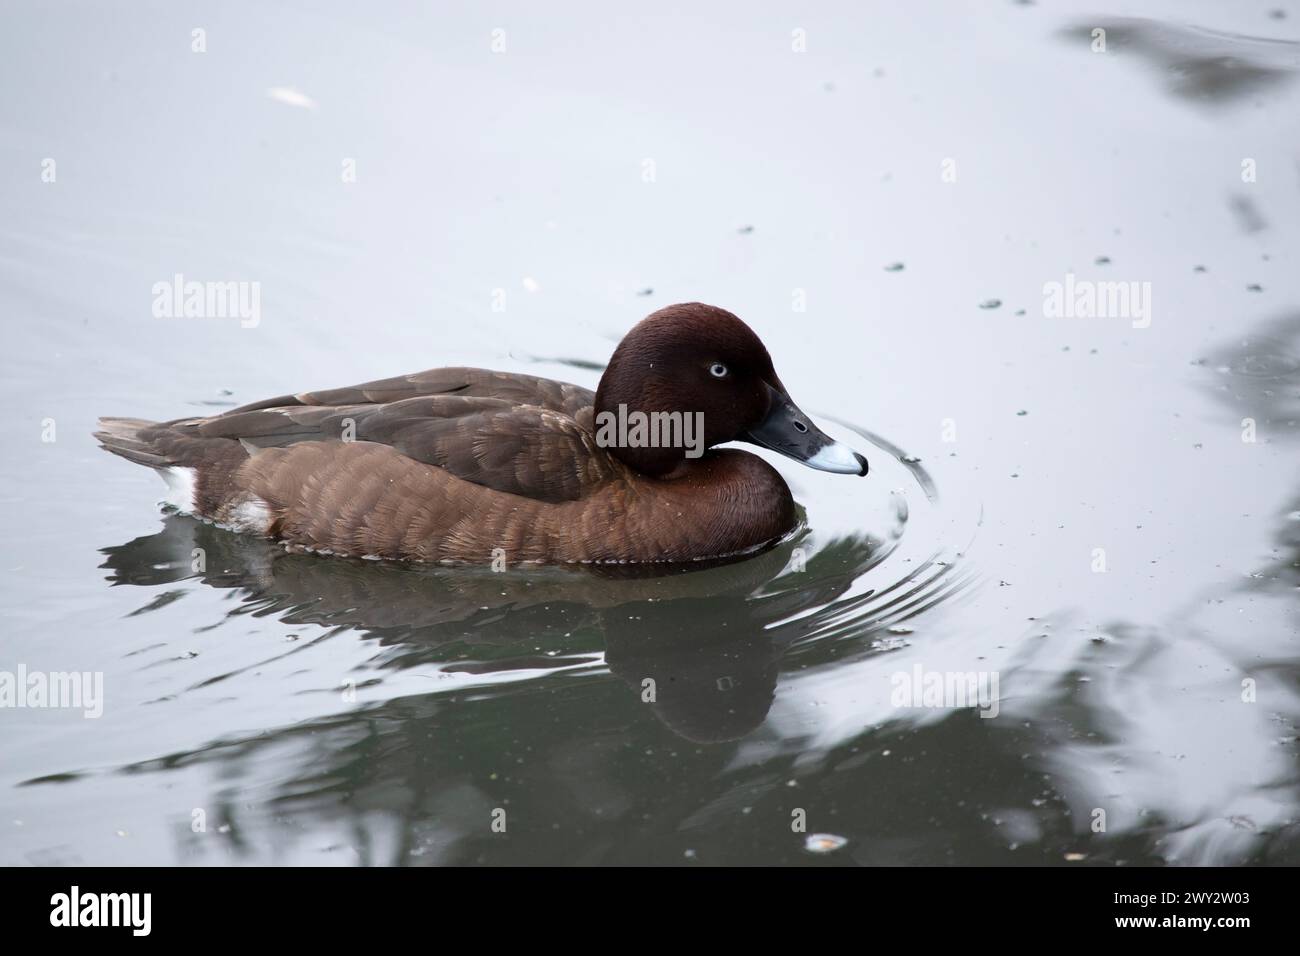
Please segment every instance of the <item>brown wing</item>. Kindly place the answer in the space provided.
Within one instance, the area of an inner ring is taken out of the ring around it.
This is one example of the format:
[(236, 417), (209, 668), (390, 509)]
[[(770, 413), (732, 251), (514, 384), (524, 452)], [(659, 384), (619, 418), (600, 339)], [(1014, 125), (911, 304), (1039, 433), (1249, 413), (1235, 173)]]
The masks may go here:
[(472, 398), (498, 399), (513, 405), (529, 405), (573, 415), (594, 403), (594, 393), (583, 387), (539, 377), (474, 368), (453, 367), (434, 369), (347, 387), (281, 396), (234, 409), (229, 414), (275, 407), (308, 406), (336, 406), (390, 403), (418, 396), (454, 394)]
[[(387, 445), (414, 460), (441, 467), (460, 478), (504, 492), (550, 502), (578, 500), (592, 487), (624, 473), (625, 468), (597, 444), (589, 427), (591, 392), (578, 387), (531, 377), (505, 376), (505, 381), (487, 379), (504, 374), (474, 370), (437, 370), (427, 373), (326, 392), (309, 393), (257, 403), (210, 418), (176, 421), (167, 426), (193, 438), (238, 440), (248, 447), (282, 447), (304, 441), (364, 441)], [(460, 388), (394, 400), (402, 391), (458, 384)], [(516, 403), (501, 393), (547, 401), (551, 407)], [(467, 394), (490, 389), (493, 396)], [(573, 415), (561, 409), (577, 406)]]

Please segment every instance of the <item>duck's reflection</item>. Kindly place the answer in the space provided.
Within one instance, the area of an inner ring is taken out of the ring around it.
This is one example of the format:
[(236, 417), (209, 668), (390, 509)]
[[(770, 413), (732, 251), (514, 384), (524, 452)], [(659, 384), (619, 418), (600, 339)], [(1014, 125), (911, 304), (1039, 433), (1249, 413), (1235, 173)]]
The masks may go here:
[(275, 614), (284, 624), (355, 628), (384, 648), (380, 668), (431, 668), (458, 674), (485, 674), (597, 661), (603, 649), (605, 665), (675, 734), (699, 743), (739, 739), (762, 723), (774, 699), (780, 656), (794, 641), (869, 600), (871, 592), (846, 597), (855, 582), (886, 555), (889, 547), (866, 537), (843, 538), (812, 552), (806, 531), (764, 553), (736, 562), (700, 569), (665, 571), (651, 577), (609, 571), (537, 569), (521, 572), (471, 568), (411, 567), (286, 553), (269, 541), (233, 534), (182, 516), (169, 516), (160, 532), (103, 550), (112, 583), (155, 587), (194, 578), (209, 586), (240, 591), (240, 613)]

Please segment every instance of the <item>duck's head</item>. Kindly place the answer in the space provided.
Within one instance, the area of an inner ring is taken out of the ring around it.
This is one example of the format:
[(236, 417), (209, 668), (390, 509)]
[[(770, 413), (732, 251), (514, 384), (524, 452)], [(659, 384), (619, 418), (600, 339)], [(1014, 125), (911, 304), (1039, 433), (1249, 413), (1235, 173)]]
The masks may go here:
[[(657, 310), (631, 329), (616, 349), (599, 383), (595, 404), (599, 442), (606, 424), (604, 444), (624, 463), (648, 475), (666, 475), (706, 448), (732, 441), (745, 441), (773, 450), (819, 470), (856, 475), (867, 475), (868, 461), (860, 454), (827, 436), (796, 405), (777, 376), (769, 354), (758, 336), (739, 318), (726, 310), (700, 303), (682, 303)], [(656, 413), (665, 429), (670, 420), (661, 413), (691, 416), (686, 433), (691, 443), (648, 443), (617, 423), (638, 420), (653, 420)], [(702, 425), (702, 439), (690, 428)]]

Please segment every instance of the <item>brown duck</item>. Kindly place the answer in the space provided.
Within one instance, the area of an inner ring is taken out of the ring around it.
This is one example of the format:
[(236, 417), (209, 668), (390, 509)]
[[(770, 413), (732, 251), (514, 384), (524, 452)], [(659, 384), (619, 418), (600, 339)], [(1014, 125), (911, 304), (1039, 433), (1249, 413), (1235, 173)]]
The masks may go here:
[(759, 549), (784, 537), (796, 524), (794, 500), (779, 473), (755, 454), (712, 446), (731, 441), (748, 441), (825, 471), (866, 475), (867, 459), (821, 432), (788, 396), (759, 337), (736, 316), (719, 308), (692, 302), (663, 308), (638, 323), (618, 345), (596, 391), (533, 376), (468, 368), (442, 368), (344, 388), (280, 396), (209, 417), (159, 422), (105, 417), (96, 436), (106, 450), (157, 470), (169, 485), (167, 504), (230, 529), (277, 538), (293, 549), (365, 558), (450, 562), (557, 563), (686, 562), (728, 557)]

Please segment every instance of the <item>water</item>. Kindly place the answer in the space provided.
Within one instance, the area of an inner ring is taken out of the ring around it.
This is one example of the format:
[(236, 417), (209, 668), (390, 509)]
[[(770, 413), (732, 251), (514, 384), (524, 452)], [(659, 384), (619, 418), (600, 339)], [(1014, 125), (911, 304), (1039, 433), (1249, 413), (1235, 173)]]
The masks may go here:
[[(404, 7), (382, 18), (343, 4), (99, 7), (13, 9), (1, 42), (0, 313), (4, 320), (2, 670), (103, 672), (103, 716), (66, 709), (0, 709), (0, 863), (936, 863), (1171, 864), (1299, 862), (1297, 805), (1300, 321), (1295, 159), (1300, 8), (1273, 3), (1156, 3), (1122, 19), (1070, 4), (833, 8), (810, 13), (741, 5), (617, 20), (602, 11)], [(868, 479), (823, 475), (775, 458), (805, 512), (796, 537), (748, 562), (649, 580), (584, 573), (421, 569), (293, 555), (156, 509), (157, 478), (96, 450), (89, 434), (98, 414), (166, 418), (440, 365), (479, 364), (594, 385), (615, 342), (646, 311), (688, 298), (724, 305), (756, 327), (797, 402), (872, 460)], [(175, 276), (260, 282), (261, 320), (155, 318), (152, 287)], [(1044, 285), (1072, 280), (1150, 282), (1147, 317), (1047, 317)], [(895, 693), (915, 675), (969, 673), (997, 679), (991, 706), (902, 706)], [(1091, 52), (1095, 25), (1107, 28), (1107, 52)]]

